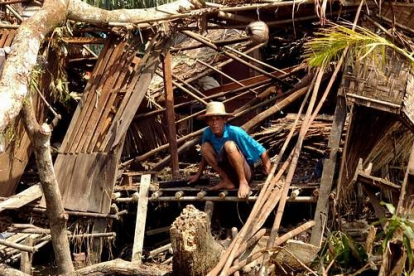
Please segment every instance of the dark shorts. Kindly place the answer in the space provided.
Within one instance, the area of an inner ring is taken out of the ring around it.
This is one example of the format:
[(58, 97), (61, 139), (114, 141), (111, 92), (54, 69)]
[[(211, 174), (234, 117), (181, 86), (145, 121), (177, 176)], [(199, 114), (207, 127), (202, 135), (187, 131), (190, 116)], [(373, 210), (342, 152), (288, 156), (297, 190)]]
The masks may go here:
[[(226, 152), (223, 148), (219, 153), (217, 156), (217, 161), (218, 165), (228, 176), (232, 182), (234, 184), (235, 184), (237, 188), (239, 185), (239, 179), (237, 174), (235, 170), (231, 165)], [(240, 149), (237, 147), (238, 150), (242, 158), (245, 175), (248, 182), (250, 183), (253, 178), (253, 166), (249, 164), (248, 163)]]

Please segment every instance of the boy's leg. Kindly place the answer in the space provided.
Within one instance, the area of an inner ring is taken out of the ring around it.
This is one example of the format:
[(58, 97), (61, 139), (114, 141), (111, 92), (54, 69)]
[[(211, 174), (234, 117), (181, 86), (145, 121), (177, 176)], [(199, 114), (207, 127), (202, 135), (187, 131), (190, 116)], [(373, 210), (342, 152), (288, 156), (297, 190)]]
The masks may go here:
[(252, 173), (251, 169), (244, 156), (237, 146), (234, 141), (227, 141), (224, 146), (225, 151), (229, 162), (231, 166), (234, 170), (237, 176), (238, 180), (239, 187), (238, 196), (240, 198), (248, 198), (250, 190), (249, 183), (252, 177)]
[(201, 150), (202, 150), (203, 157), (210, 166), (220, 175), (221, 179), (221, 180), (218, 184), (213, 187), (212, 186), (212, 190), (225, 189), (233, 189), (235, 188), (235, 184), (231, 181), (226, 171), (221, 168), (218, 164), (217, 159), (217, 155), (213, 147), (209, 142), (205, 142), (202, 146)]

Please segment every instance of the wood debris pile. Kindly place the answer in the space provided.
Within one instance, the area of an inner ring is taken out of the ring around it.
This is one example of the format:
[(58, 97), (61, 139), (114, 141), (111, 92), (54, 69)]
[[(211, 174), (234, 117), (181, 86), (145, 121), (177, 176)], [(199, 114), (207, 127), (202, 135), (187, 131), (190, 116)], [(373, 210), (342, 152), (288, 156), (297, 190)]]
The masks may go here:
[[(33, 255), (52, 242), (58, 275), (79, 275), (165, 275), (171, 272), (176, 275), (291, 275), (295, 274), (354, 275), (367, 271), (381, 275), (411, 275), (414, 270), (413, 246), (414, 188), (414, 80), (413, 63), (414, 5), (409, 2), (378, 3), (373, 1), (285, 1), (259, 0), (251, 2), (236, 0), (209, 3), (193, 0), (182, 0), (148, 9), (103, 11), (78, 0), (63, 3), (47, 0), (30, 2), (39, 12), (31, 18), (24, 10), (24, 4), (1, 3), (0, 64), (3, 69), (0, 79), (0, 188), (2, 217), (0, 224), (0, 274), (26, 275), (31, 273)], [(273, 162), (269, 175), (258, 174), (248, 199), (239, 199), (235, 190), (211, 191), (208, 185), (217, 180), (212, 173), (191, 187), (184, 171), (193, 171), (200, 156), (196, 148), (206, 124), (197, 118), (212, 100), (222, 101), (234, 116), (228, 123), (240, 126), (268, 149)], [(101, 256), (112, 255), (112, 248), (119, 259), (103, 262)], [(8, 267), (20, 261), (21, 272)], [(51, 143), (54, 149), (53, 160), (49, 149)], [(29, 161), (32, 150), (36, 160)], [(155, 266), (149, 260), (159, 260)]]

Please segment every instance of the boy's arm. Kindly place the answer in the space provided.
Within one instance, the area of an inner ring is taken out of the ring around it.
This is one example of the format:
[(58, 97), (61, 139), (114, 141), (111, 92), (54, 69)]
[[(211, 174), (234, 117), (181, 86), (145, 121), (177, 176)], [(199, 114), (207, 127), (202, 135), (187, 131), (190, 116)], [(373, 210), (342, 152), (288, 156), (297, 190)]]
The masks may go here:
[(202, 156), (202, 159), (199, 164), (198, 170), (196, 174), (189, 177), (189, 183), (193, 183), (197, 181), (202, 175), (205, 168), (207, 164), (204, 158)]
[(271, 167), (271, 162), (267, 152), (267, 150), (263, 152), (260, 157), (264, 166), (265, 172), (268, 175), (270, 173)]

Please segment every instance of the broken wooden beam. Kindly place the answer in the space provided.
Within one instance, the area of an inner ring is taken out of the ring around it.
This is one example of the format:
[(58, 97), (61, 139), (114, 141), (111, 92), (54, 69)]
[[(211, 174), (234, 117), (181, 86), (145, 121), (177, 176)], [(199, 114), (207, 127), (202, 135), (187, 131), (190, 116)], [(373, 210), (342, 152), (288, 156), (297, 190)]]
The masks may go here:
[(142, 263), (142, 254), (144, 237), (146, 221), (147, 213), (148, 196), (149, 186), (151, 178), (151, 174), (141, 175), (141, 180), (139, 192), (139, 198), (137, 210), (136, 221), (135, 229), (134, 240), (132, 255), (132, 261), (138, 263)]
[(36, 184), (17, 194), (10, 197), (4, 201), (0, 203), (0, 212), (1, 212), (8, 209), (17, 209), (35, 200), (40, 198), (43, 194), (42, 187), (38, 184)]
[(170, 243), (168, 244), (167, 244), (156, 249), (150, 251), (148, 257), (151, 258), (152, 258), (159, 254), (163, 252), (171, 249), (171, 243)]
[(329, 197), (332, 187), (336, 164), (337, 155), (340, 145), (342, 133), (344, 129), (346, 114), (346, 101), (342, 96), (338, 96), (337, 99), (333, 123), (329, 140), (328, 147), (330, 150), (330, 155), (329, 159), (325, 159), (323, 169), (321, 180), (321, 184), (318, 192), (319, 196), (314, 219), (316, 224), (312, 231), (310, 243), (316, 246), (320, 246), (321, 244), (324, 231), (327, 220), (326, 214), (328, 214), (329, 206)]
[(170, 151), (172, 171), (173, 178), (177, 178), (179, 174), (179, 163), (177, 149), (177, 140), (175, 123), (174, 102), (173, 88), (172, 84), (171, 61), (171, 53), (167, 50), (162, 60), (163, 65), (164, 85), (165, 92), (166, 96), (166, 104), (165, 102), (166, 110), (166, 117), (168, 128), (168, 138)]

